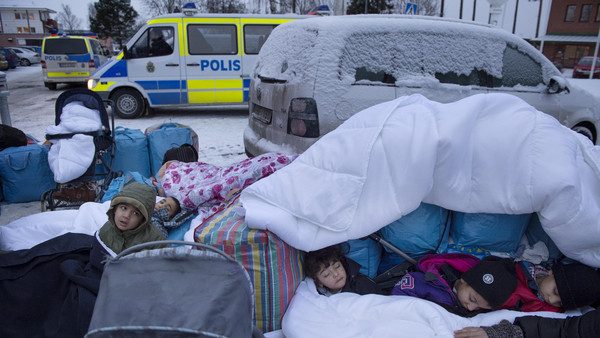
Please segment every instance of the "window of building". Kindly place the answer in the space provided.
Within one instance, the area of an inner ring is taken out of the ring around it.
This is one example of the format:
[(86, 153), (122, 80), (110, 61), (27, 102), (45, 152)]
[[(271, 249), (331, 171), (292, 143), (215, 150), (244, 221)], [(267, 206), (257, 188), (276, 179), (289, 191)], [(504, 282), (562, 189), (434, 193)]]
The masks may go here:
[(582, 7), (580, 18), (580, 22), (588, 22), (590, 19), (591, 18), (592, 6), (591, 4), (583, 4)]
[(574, 22), (575, 20), (576, 5), (568, 5), (567, 8), (564, 22)]
[(13, 13), (15, 14), (15, 19), (21, 19), (21, 14), (22, 13), (18, 12)]
[(17, 27), (17, 33), (23, 33), (23, 27)]
[(31, 33), (36, 33), (36, 31), (35, 27), (31, 27), (30, 30)]
[(28, 17), (30, 20), (34, 20), (34, 13), (28, 13)]

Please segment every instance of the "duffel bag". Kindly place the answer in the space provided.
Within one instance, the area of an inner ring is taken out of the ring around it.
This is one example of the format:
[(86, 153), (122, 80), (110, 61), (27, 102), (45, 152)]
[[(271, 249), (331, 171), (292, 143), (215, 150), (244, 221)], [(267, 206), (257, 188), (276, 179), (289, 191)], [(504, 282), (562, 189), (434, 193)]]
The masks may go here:
[(155, 175), (162, 165), (162, 163), (165, 153), (170, 149), (174, 147), (178, 147), (184, 144), (192, 144), (197, 150), (197, 136), (193, 130), (189, 127), (178, 123), (165, 123), (160, 125), (147, 128), (146, 133), (148, 140), (148, 147), (149, 151), (152, 175)]
[(8, 148), (0, 152), (0, 176), (2, 180), (2, 189), (5, 200), (10, 203), (18, 203), (25, 202), (40, 201), (42, 194), (47, 191), (54, 188), (56, 184), (53, 179), (53, 174), (48, 163), (48, 151), (46, 147), (38, 144), (32, 144), (25, 146)]
[(146, 177), (151, 177), (150, 162), (148, 148), (148, 141), (146, 136), (140, 129), (132, 129), (121, 127), (117, 127), (115, 130), (115, 156), (112, 165), (112, 171), (133, 172), (137, 172)]

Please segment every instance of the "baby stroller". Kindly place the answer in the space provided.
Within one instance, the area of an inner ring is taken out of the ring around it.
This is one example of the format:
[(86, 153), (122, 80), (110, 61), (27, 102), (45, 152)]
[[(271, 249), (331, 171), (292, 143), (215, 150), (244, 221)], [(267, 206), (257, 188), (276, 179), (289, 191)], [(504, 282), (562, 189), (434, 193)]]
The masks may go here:
[[(59, 182), (55, 188), (44, 193), (41, 199), (42, 211), (60, 208), (78, 207), (85, 202), (96, 201), (99, 194), (111, 180), (113, 175), (111, 168), (112, 160), (114, 156), (114, 116), (110, 113), (111, 121), (109, 125), (109, 115), (106, 108), (112, 106), (111, 102), (107, 100), (103, 101), (98, 94), (87, 89), (79, 89), (66, 90), (58, 97), (55, 106), (55, 126), (47, 127), (54, 132), (46, 134), (46, 139), (53, 143), (49, 153), (49, 162), (51, 162), (52, 147), (62, 147), (60, 151), (72, 156), (76, 159), (83, 154), (71, 150), (72, 154), (68, 154), (68, 147), (59, 145), (64, 140), (70, 140), (78, 144), (79, 138), (91, 136), (93, 142), (85, 156), (91, 157), (91, 163), (87, 169), (83, 165), (83, 174), (65, 182)], [(76, 130), (81, 125), (87, 126), (88, 120), (83, 119), (75, 114), (63, 114), (67, 106), (71, 109), (69, 113), (79, 106), (86, 111), (97, 110), (98, 116), (90, 112), (97, 125), (97, 130)], [(61, 154), (57, 161), (63, 160)], [(58, 173), (53, 169), (56, 178)], [(73, 119), (66, 122), (67, 117)]]
[[(106, 263), (88, 332), (85, 336), (90, 338), (111, 337), (264, 337), (253, 325), (254, 305), (253, 287), (248, 274), (241, 264), (222, 251), (206, 245), (192, 242), (174, 241), (159, 241), (146, 243), (134, 246), (124, 251)], [(164, 248), (145, 251), (138, 251), (155, 247), (158, 245), (172, 245)]]

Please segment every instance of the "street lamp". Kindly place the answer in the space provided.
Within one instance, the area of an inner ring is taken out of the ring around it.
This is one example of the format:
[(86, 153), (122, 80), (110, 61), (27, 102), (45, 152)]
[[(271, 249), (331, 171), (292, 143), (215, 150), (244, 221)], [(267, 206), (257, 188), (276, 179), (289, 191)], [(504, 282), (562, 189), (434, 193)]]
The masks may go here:
[(490, 11), (488, 23), (494, 25), (494, 26), (498, 26), (499, 19), (501, 15), (503, 10), (503, 5), (509, 0), (487, 0), (490, 4)]

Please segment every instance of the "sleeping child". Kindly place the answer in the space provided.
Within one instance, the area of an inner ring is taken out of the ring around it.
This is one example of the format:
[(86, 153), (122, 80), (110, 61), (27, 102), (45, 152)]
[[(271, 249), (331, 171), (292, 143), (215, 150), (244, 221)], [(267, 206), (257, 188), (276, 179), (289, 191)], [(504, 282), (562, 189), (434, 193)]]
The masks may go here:
[(292, 162), (297, 156), (274, 153), (268, 153), (225, 167), (220, 167), (202, 162), (167, 161), (159, 170), (157, 174), (157, 185), (161, 194), (176, 197), (185, 209), (194, 210), (202, 206), (213, 205), (230, 200), (249, 185), (269, 175)]
[(353, 292), (361, 295), (368, 294), (384, 294), (374, 281), (359, 272), (361, 266), (351, 259), (344, 256), (339, 246), (334, 245), (315, 251), (307, 252), (304, 257), (304, 268), (307, 276), (313, 279), (319, 293), (323, 295), (328, 296), (342, 292)]
[(426, 256), (418, 262), (419, 271), (407, 273), (394, 287), (391, 293), (395, 295), (405, 295), (417, 297), (432, 301), (444, 307), (451, 312), (464, 316), (470, 316), (484, 311), (502, 309), (510, 309), (529, 312), (534, 311), (546, 311), (557, 312), (561, 309), (539, 299), (528, 287), (525, 274), (518, 264), (510, 260), (490, 256), (480, 261), (474, 256), (462, 254), (439, 254)]

